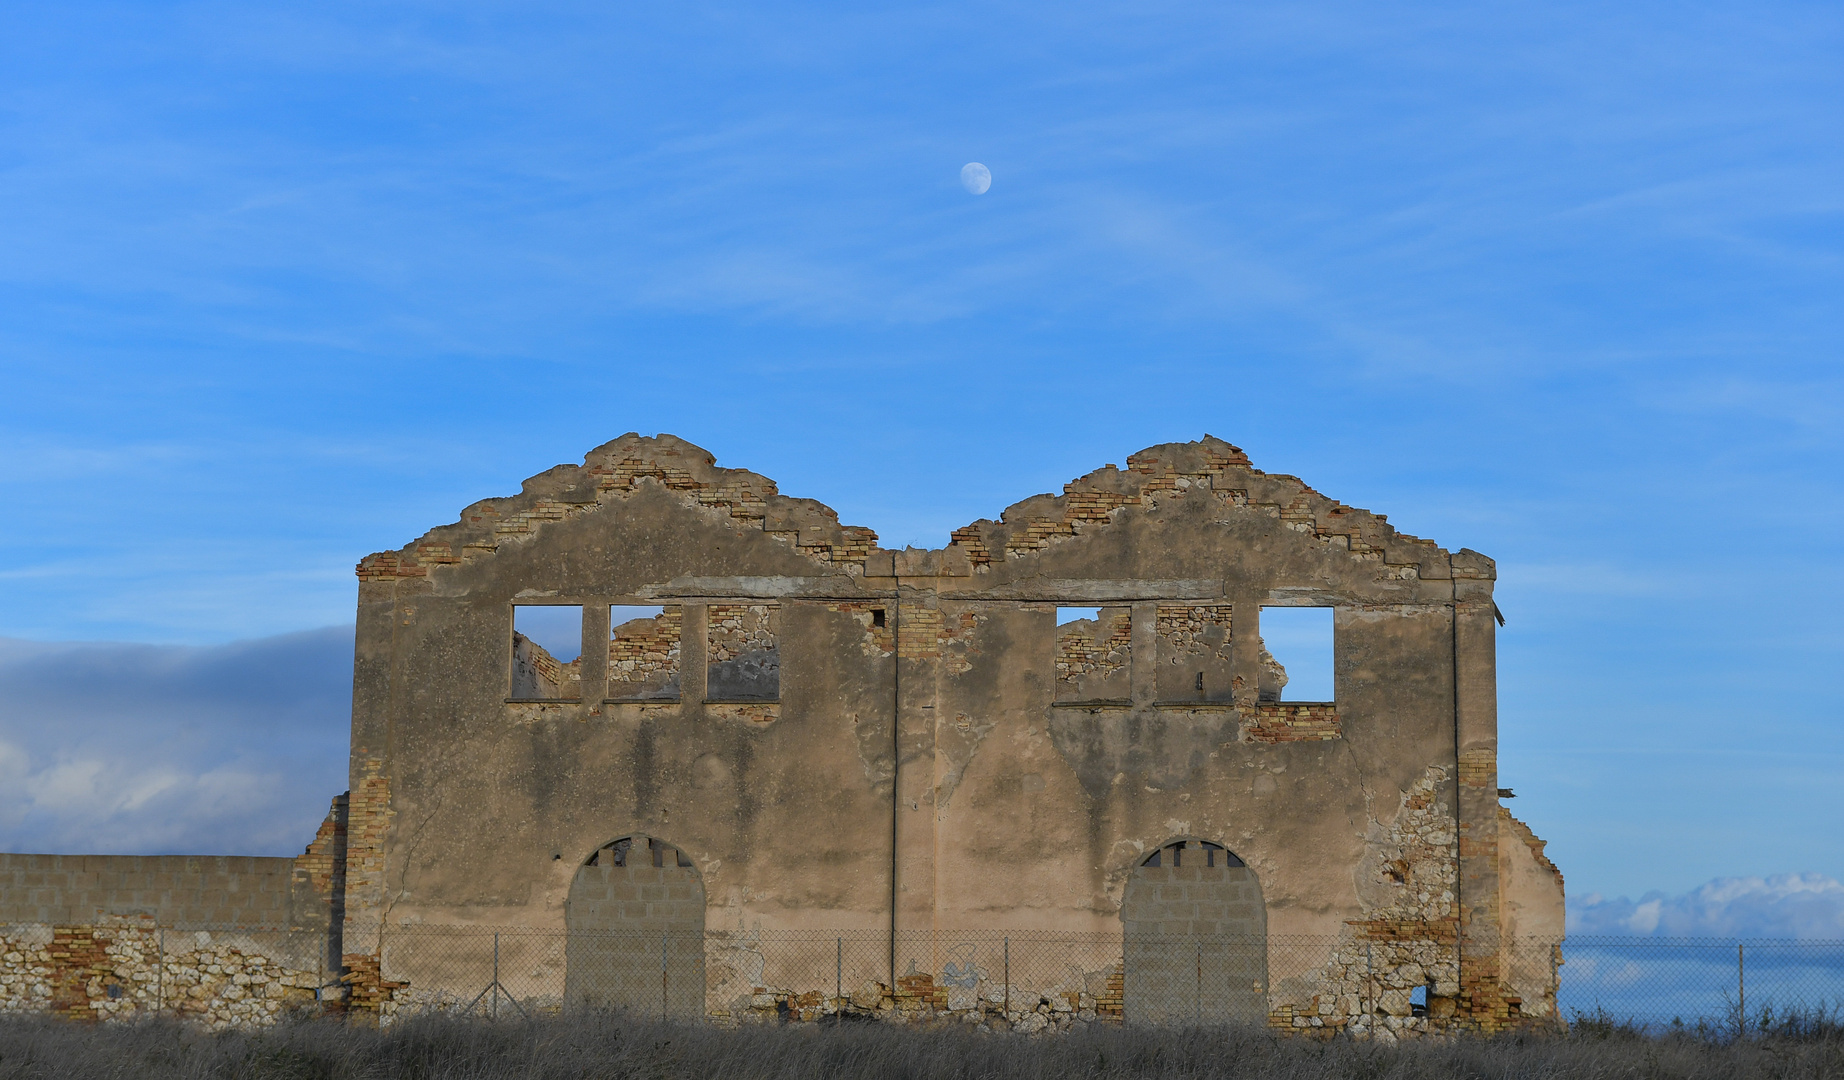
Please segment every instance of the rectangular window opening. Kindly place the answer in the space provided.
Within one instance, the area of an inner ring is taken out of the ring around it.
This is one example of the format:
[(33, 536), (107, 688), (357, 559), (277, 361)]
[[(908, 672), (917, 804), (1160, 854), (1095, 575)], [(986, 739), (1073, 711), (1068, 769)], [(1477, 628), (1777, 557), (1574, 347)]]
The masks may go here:
[(578, 700), (581, 693), (580, 667), (583, 637), (583, 608), (579, 605), (514, 605), (511, 671), (511, 698), (523, 700)]
[(1055, 701), (1060, 702), (1126, 702), (1131, 696), (1131, 609), (1126, 607), (1058, 607), (1056, 611), (1057, 626), (1054, 663), (1056, 676)]
[(675, 701), (680, 697), (681, 607), (677, 605), (611, 605), (608, 668), (608, 695), (611, 700)]
[(1212, 703), (1227, 704), (1233, 700), (1235, 683), (1232, 632), (1232, 605), (1161, 603), (1156, 606), (1156, 691), (1158, 703), (1169, 706)]
[(873, 627), (884, 628), (887, 622), (886, 610), (882, 608), (877, 608), (871, 610), (872, 622)]
[(713, 604), (708, 607), (708, 643), (707, 700), (714, 702), (758, 702), (779, 701), (778, 609), (774, 604)]
[(1260, 612), (1259, 632), (1262, 646), (1258, 676), (1259, 698), (1264, 701), (1319, 702), (1329, 703), (1335, 701), (1334, 670), (1334, 609), (1327, 607), (1263, 607)]

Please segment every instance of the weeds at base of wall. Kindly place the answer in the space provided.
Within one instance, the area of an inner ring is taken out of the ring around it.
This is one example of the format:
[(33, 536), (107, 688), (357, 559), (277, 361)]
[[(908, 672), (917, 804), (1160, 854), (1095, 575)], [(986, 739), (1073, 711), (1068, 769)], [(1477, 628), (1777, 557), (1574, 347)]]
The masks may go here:
[(1593, 1017), (1579, 1019), (1572, 1033), (1443, 1039), (1391, 1046), (1369, 1041), (1285, 1038), (1258, 1028), (1099, 1026), (1061, 1036), (995, 1035), (952, 1024), (923, 1028), (843, 1023), (722, 1029), (600, 1011), (502, 1022), (446, 1016), (417, 1017), (383, 1029), (327, 1019), (291, 1018), (267, 1029), (212, 1032), (167, 1020), (124, 1024), (76, 1024), (44, 1017), (0, 1019), (0, 1080), (83, 1080), (131, 1076), (153, 1080), (397, 1080), (611, 1080), (646, 1077), (650, 1080), (807, 1080), (816, 1076), (832, 1080), (964, 1080), (969, 1077), (1003, 1077), (1007, 1080), (1180, 1080), (1384, 1078), (1491, 1077), (1500, 1080), (1583, 1078), (1814, 1078), (1844, 1075), (1844, 1019), (1835, 1010), (1765, 1017), (1769, 1030), (1748, 1033), (1682, 1030), (1656, 1036)]

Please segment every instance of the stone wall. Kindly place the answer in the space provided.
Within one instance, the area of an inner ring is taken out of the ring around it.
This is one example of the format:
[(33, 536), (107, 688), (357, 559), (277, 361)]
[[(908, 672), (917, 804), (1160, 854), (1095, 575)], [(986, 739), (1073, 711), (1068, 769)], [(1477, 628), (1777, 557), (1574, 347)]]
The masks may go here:
[(709, 631), (707, 687), (712, 701), (773, 701), (780, 697), (780, 655), (778, 647), (778, 610), (776, 605), (752, 604), (717, 604), (706, 609)]
[(290, 1010), (317, 1008), (327, 977), (323, 964), (324, 936), (321, 932), (244, 930), (182, 931), (159, 928), (147, 920), (118, 919), (87, 926), (26, 925), (0, 928), (0, 1012), (47, 1012), (74, 1020), (134, 1020), (159, 1015), (195, 1020), (216, 1028), (272, 1023)]

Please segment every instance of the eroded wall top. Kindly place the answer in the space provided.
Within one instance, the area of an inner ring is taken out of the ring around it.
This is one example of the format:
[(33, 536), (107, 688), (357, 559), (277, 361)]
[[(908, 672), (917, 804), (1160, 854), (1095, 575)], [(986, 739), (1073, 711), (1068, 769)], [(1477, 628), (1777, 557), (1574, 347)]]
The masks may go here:
[(402, 549), (371, 554), (359, 562), (356, 573), (363, 582), (425, 577), (434, 568), (469, 563), (521, 544), (549, 525), (629, 497), (651, 484), (679, 494), (688, 502), (783, 540), (833, 574), (889, 573), (899, 557), (911, 564), (953, 564), (977, 575), (1110, 525), (1124, 507), (1151, 508), (1159, 499), (1205, 491), (1224, 504), (1266, 515), (1320, 543), (1387, 567), (1408, 568), (1421, 579), (1495, 578), (1492, 560), (1473, 551), (1449, 552), (1433, 542), (1396, 530), (1383, 515), (1348, 506), (1317, 492), (1295, 477), (1256, 470), (1241, 449), (1211, 435), (1193, 442), (1159, 444), (1129, 456), (1125, 471), (1110, 464), (1068, 483), (1060, 495), (1038, 494), (1007, 507), (998, 520), (983, 519), (953, 531), (944, 550), (895, 552), (879, 548), (873, 530), (839, 523), (837, 512), (816, 500), (782, 496), (773, 480), (747, 470), (718, 468), (713, 454), (673, 435), (645, 437), (632, 432), (588, 452), (582, 466), (561, 465), (526, 480), (519, 495), (482, 500), (464, 509), (458, 522), (435, 528)]

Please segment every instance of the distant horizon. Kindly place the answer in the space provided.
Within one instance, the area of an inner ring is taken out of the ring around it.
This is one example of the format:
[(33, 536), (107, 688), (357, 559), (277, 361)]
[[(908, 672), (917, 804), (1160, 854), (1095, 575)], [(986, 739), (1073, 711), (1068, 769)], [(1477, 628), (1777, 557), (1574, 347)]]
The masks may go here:
[[(63, 816), (73, 802), (93, 807), (97, 792), (66, 788), (72, 774), (92, 780), (137, 770), (167, 742), (169, 732), (158, 722), (105, 733), (101, 743), (116, 743), (114, 760), (92, 760), (73, 770), (68, 759), (51, 768), (49, 782), (37, 783), (21, 767), (28, 755), (0, 738), (0, 779), (11, 793), (62, 795), (42, 814), (0, 801), (0, 851), (29, 854), (292, 857), (311, 841), (333, 797), (344, 792), (350, 713), (326, 692), (349, 674), (349, 664), (328, 664), (349, 655), (355, 627), (347, 623), (209, 647), (93, 642), (36, 642), (0, 637), (0, 734), (17, 718), (21, 659), (34, 668), (67, 649), (100, 653), (116, 645), (124, 655), (98, 665), (116, 670), (136, 664), (158, 684), (187, 669), (219, 670), (252, 656), (264, 659), (255, 666), (280, 678), (281, 686), (250, 682), (239, 688), (262, 700), (281, 689), (320, 703), (320, 713), (297, 716), (286, 745), (273, 745), (274, 730), (247, 722), (262, 706), (253, 699), (241, 717), (234, 701), (217, 701), (225, 726), (215, 734), (237, 742), (227, 759), (258, 768), (247, 784), (232, 785), (242, 798), (229, 814), (213, 813), (207, 797), (203, 819), (190, 822), (188, 801), (210, 786), (196, 777), (184, 784), (171, 772), (164, 801), (154, 802), (188, 827), (189, 847), (149, 840), (85, 847), (79, 837), (103, 834), (149, 812), (149, 800), (131, 800), (103, 814), (75, 820)], [(1844, 939), (1844, 881), (1810, 869), (1795, 867), (1774, 875), (1715, 876), (1677, 893), (1649, 887), (1635, 897), (1565, 889), (1568, 933), (1594, 936)], [(289, 663), (275, 646), (309, 645), (322, 670), (305, 684), (287, 685), (288, 680), (316, 674), (307, 663)], [(151, 703), (172, 706), (172, 694), (118, 686), (117, 700), (132, 700), (144, 711)], [(302, 768), (301, 739), (328, 752), (292, 784), (282, 781)], [(196, 726), (198, 715), (166, 720), (168, 725)]]

